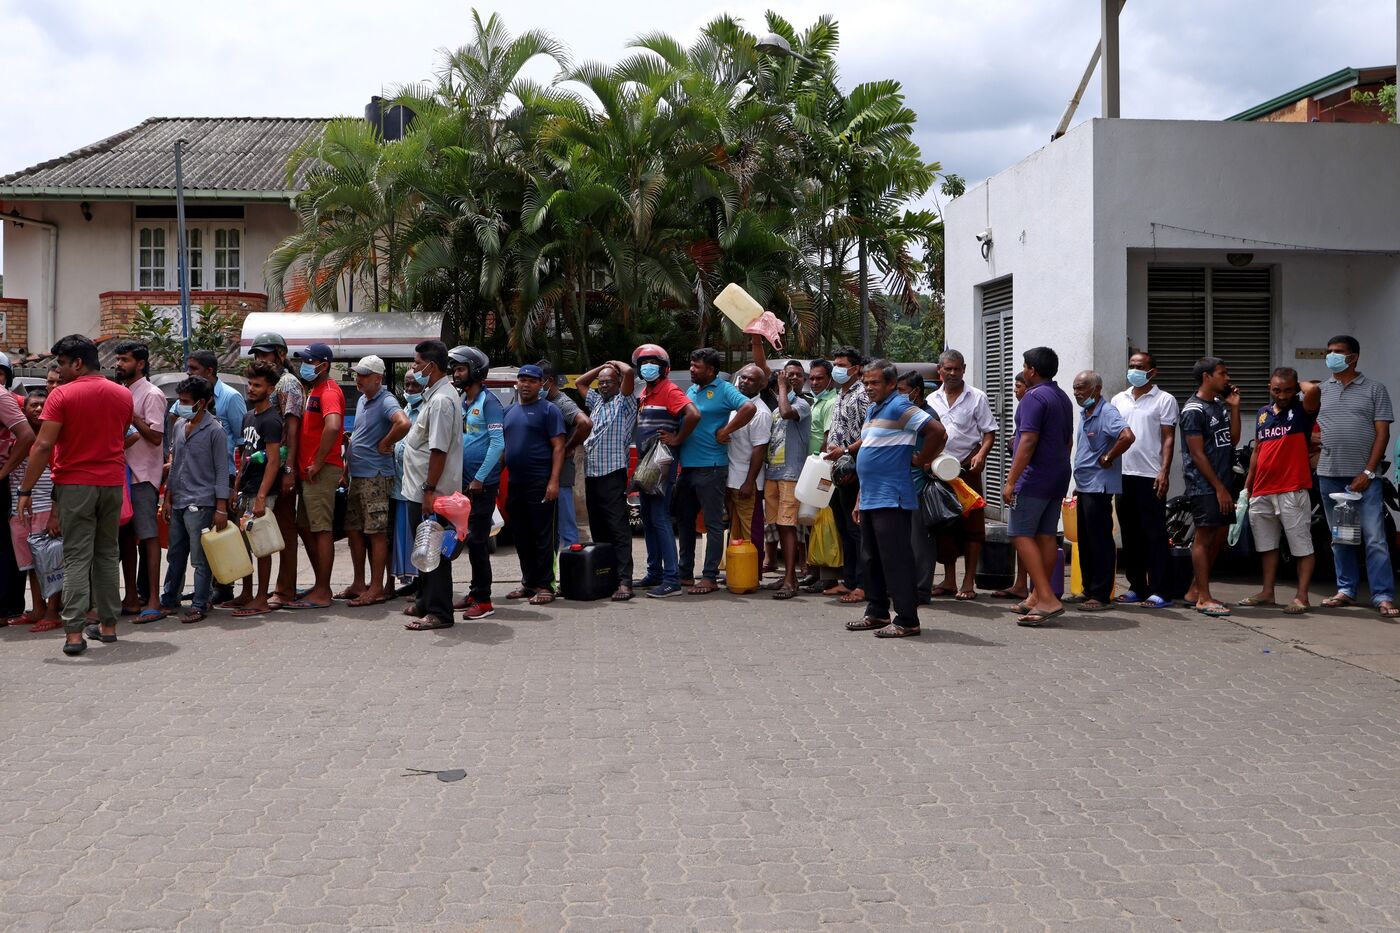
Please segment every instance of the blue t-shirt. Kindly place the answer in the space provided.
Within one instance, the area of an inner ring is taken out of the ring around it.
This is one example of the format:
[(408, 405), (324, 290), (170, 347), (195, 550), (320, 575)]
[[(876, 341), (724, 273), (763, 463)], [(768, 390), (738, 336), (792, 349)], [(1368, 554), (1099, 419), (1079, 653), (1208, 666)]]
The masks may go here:
[(681, 468), (728, 467), (728, 450), (716, 440), (715, 433), (727, 425), (731, 413), (751, 401), (730, 383), (717, 378), (709, 384), (703, 387), (692, 384), (687, 391), (687, 396), (700, 412), (700, 422), (681, 446), (680, 462)]
[(906, 396), (894, 391), (884, 402), (871, 405), (861, 433), (861, 444), (856, 462), (860, 486), (859, 505), (862, 510), (885, 508), (915, 509), (918, 505), (910, 465), (917, 448), (921, 446), (920, 431), (931, 420), (927, 414), (911, 404)]
[(1015, 412), (1016, 427), (1013, 450), (1018, 447), (1022, 433), (1037, 433), (1038, 440), (1029, 462), (1017, 482), (1015, 493), (1035, 498), (1060, 499), (1067, 493), (1071, 472), (1071, 447), (1074, 430), (1074, 404), (1053, 380), (1038, 384), (1027, 391)]
[(556, 405), (540, 397), (532, 404), (517, 403), (505, 412), (504, 420), (505, 464), (512, 474), (512, 481), (548, 481), (552, 468), (552, 449), (551, 438), (563, 436), (565, 432), (562, 414)]
[(477, 479), (486, 485), (497, 483), (501, 475), (504, 444), (503, 434), (505, 415), (504, 408), (494, 394), (483, 386), (474, 400), (463, 402), (465, 413), (463, 444), (463, 472), (464, 486)]
[(1078, 492), (1122, 494), (1122, 457), (1116, 458), (1106, 470), (1096, 461), (1112, 448), (1128, 425), (1120, 412), (1107, 398), (1101, 398), (1094, 408), (1079, 419), (1074, 456), (1074, 481)]
[(391, 430), (393, 413), (403, 410), (394, 394), (382, 386), (380, 392), (371, 399), (361, 396), (356, 403), (355, 421), (348, 448), (349, 460), (347, 464), (350, 478), (391, 477), (395, 475), (394, 453), (381, 454), (376, 447)]

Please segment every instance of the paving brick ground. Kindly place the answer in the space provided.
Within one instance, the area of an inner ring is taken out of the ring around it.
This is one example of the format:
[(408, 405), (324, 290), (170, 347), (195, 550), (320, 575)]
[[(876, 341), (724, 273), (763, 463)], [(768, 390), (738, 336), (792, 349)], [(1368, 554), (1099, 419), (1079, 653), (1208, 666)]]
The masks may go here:
[[(504, 609), (494, 619), (437, 633), (409, 634), (380, 607), (181, 626), (173, 620), (122, 632), (122, 642), (64, 660), (54, 636), (0, 635), (0, 929), (207, 929), (652, 930), (976, 929), (1189, 930), (1393, 929), (1400, 925), (1400, 683), (1183, 610), (1076, 616), (1056, 630), (1020, 630), (1000, 607), (943, 603), (924, 616), (925, 637), (886, 643), (840, 630), (850, 611), (814, 596), (787, 603), (721, 594), (706, 598)], [(408, 769), (466, 769), (461, 782), (404, 776)]]

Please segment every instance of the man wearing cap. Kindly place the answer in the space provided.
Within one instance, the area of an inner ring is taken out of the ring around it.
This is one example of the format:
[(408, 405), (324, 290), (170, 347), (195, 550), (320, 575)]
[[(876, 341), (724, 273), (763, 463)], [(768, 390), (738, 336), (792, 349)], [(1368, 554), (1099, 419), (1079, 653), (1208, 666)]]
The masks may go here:
[[(279, 486), (273, 511), (284, 541), (290, 544), (296, 537), (297, 487), (296, 465), (299, 457), (300, 431), (305, 405), (305, 390), (300, 380), (288, 365), (288, 346), (280, 334), (268, 332), (257, 336), (250, 349), (254, 359), (271, 363), (281, 375), (275, 387), (273, 403), (281, 415), (283, 423), (283, 439)], [(279, 569), (273, 594), (269, 599), (269, 606), (275, 609), (296, 598), (297, 547), (287, 546), (280, 552)]]
[(282, 605), (291, 609), (328, 608), (332, 601), (330, 578), (333, 561), (333, 526), (336, 491), (344, 470), (341, 440), (345, 404), (342, 390), (329, 376), (333, 351), (325, 343), (312, 343), (297, 353), (300, 379), (308, 386), (305, 411), (300, 430), (298, 461), (301, 490), (297, 519), (314, 573), (314, 586), (301, 597)]
[[(334, 598), (348, 600), (351, 607), (382, 604), (387, 599), (383, 586), (388, 555), (388, 536), (389, 496), (395, 473), (394, 444), (408, 432), (410, 424), (397, 399), (383, 384), (385, 365), (380, 356), (368, 355), (359, 360), (352, 368), (359, 394), (353, 428), (347, 447), (348, 499), (345, 524), (353, 570), (353, 583)], [(370, 564), (369, 585), (365, 585), (364, 568), (367, 550)]]
[(508, 504), (522, 575), (522, 586), (508, 594), (507, 599), (529, 598), (532, 605), (545, 605), (554, 600), (554, 564), (557, 535), (557, 506), (565, 446), (565, 427), (560, 409), (543, 397), (544, 372), (538, 365), (528, 364), (519, 368), (517, 379), (518, 403), (507, 410), (504, 422), (505, 460), (509, 474)]
[[(3, 378), (3, 386), (0, 390), (0, 465), (0, 515), (9, 516), (11, 495), (10, 484), (6, 479), (24, 460), (34, 439), (34, 433), (23, 411), (23, 398), (10, 391), (12, 368), (8, 356), (0, 352), (0, 374)], [(0, 534), (0, 618), (8, 619), (24, 614), (25, 575), (19, 571), (9, 534)]]

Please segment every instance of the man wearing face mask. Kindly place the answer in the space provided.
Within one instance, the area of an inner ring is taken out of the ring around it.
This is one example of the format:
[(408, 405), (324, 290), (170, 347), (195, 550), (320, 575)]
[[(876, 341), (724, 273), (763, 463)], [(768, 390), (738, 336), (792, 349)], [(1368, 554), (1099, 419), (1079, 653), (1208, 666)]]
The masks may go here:
[[(670, 359), (666, 350), (656, 344), (644, 344), (634, 351), (632, 361), (646, 385), (640, 397), (634, 442), (640, 453), (655, 436), (675, 452), (701, 421), (699, 411), (669, 377)], [(637, 586), (646, 589), (648, 597), (665, 598), (680, 594), (677, 544), (671, 520), (671, 504), (676, 469), (674, 460), (668, 478), (654, 494), (640, 493), (640, 507), (647, 553), (647, 573)]]
[(489, 550), (489, 538), (502, 469), (504, 410), (500, 402), (484, 385), (489, 368), (489, 359), (484, 352), (472, 346), (455, 346), (449, 352), (453, 387), (463, 396), (464, 424), (462, 454), (462, 480), (472, 504), (466, 544), (472, 577), (467, 597), (460, 605), (454, 604), (453, 609), (464, 609), (464, 618), (469, 621), (487, 618), (494, 614), (491, 590), (493, 582)]
[(1122, 454), (1133, 444), (1134, 434), (1117, 408), (1102, 397), (1102, 378), (1097, 372), (1083, 371), (1072, 382), (1073, 396), (1081, 411), (1076, 433), (1073, 473), (1077, 499), (1078, 543), (1085, 598), (1077, 607), (1082, 612), (1100, 611), (1109, 608), (1114, 581), (1116, 547), (1113, 536), (1113, 497), (1122, 491)]
[[(288, 348), (284, 338), (273, 331), (257, 335), (251, 347), (253, 359), (271, 363), (280, 375), (275, 389), (273, 402), (283, 421), (283, 448), (274, 514), (284, 541), (290, 544), (296, 535), (297, 494), (300, 430), (305, 407), (305, 388), (288, 361)], [(298, 548), (289, 545), (281, 550), (274, 594), (269, 597), (269, 607), (275, 609), (296, 598)]]
[(314, 574), (314, 587), (299, 598), (283, 604), (288, 609), (328, 608), (333, 602), (330, 581), (334, 550), (333, 526), (336, 491), (344, 471), (341, 440), (345, 405), (343, 391), (329, 376), (333, 351), (325, 343), (312, 343), (294, 355), (299, 361), (299, 377), (307, 386), (306, 405), (300, 429), (298, 467), (301, 483), (298, 523)]
[[(855, 454), (861, 444), (861, 434), (870, 405), (868, 394), (862, 382), (862, 367), (865, 361), (858, 350), (850, 346), (837, 348), (833, 354), (832, 378), (841, 391), (834, 409), (828, 434), (826, 459), (835, 461), (847, 454)], [(859, 481), (857, 477), (849, 483), (837, 486), (833, 511), (842, 540), (844, 561), (844, 578), (823, 591), (823, 595), (839, 597), (841, 602), (851, 604), (863, 602), (866, 597), (861, 585), (862, 562), (860, 557), (861, 530), (851, 517), (859, 495)]]
[(1141, 605), (1147, 608), (1164, 608), (1172, 603), (1166, 597), (1169, 544), (1165, 520), (1165, 501), (1169, 487), (1179, 410), (1176, 399), (1156, 385), (1157, 371), (1154, 356), (1142, 349), (1130, 355), (1126, 377), (1129, 386), (1111, 400), (1134, 434), (1134, 441), (1122, 457), (1122, 491), (1115, 502), (1122, 541), (1121, 559), (1129, 590), (1118, 596), (1114, 602)]
[(638, 404), (634, 395), (635, 375), (632, 367), (621, 361), (613, 360), (587, 371), (576, 380), (576, 388), (585, 395), (584, 402), (592, 420), (592, 429), (584, 441), (585, 455), (585, 498), (590, 529), (594, 542), (612, 544), (619, 575), (619, 586), (611, 598), (616, 602), (632, 599), (632, 537), (626, 501), (629, 451), (635, 432)]
[(222, 424), (213, 414), (214, 392), (211, 384), (201, 377), (189, 377), (177, 386), (178, 398), (175, 408), (179, 421), (173, 440), (170, 471), (161, 512), (170, 529), (167, 568), (161, 605), (167, 611), (178, 609), (188, 561), (193, 561), (195, 582), (191, 610), (180, 617), (181, 623), (196, 623), (206, 618), (211, 598), (213, 579), (202, 545), (202, 533), (212, 525), (221, 531), (227, 526), (229, 481), (226, 469), (227, 445)]
[(1321, 408), (1318, 421), (1321, 431), (1322, 449), (1317, 468), (1319, 489), (1330, 526), (1334, 507), (1333, 493), (1348, 491), (1360, 494), (1361, 546), (1333, 544), (1337, 581), (1337, 593), (1322, 603), (1329, 608), (1355, 605), (1360, 573), (1358, 563), (1359, 551), (1364, 552), (1366, 571), (1372, 603), (1384, 618), (1400, 615), (1394, 603), (1394, 576), (1385, 534), (1384, 511), (1381, 484), (1373, 482), (1388, 445), (1393, 409), (1386, 386), (1361, 374), (1356, 368), (1361, 345), (1353, 336), (1341, 335), (1329, 339), (1326, 365), (1332, 376), (1321, 386)]

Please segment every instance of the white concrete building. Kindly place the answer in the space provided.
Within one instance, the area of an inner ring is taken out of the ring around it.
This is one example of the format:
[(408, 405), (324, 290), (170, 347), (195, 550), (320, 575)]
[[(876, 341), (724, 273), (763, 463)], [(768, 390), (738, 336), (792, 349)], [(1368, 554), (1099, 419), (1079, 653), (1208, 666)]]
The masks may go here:
[[(1144, 347), (1156, 354), (1164, 387), (1183, 399), (1192, 392), (1190, 366), (1204, 354), (1227, 360), (1249, 406), (1266, 402), (1268, 373), (1277, 365), (1295, 366), (1303, 378), (1323, 377), (1322, 352), (1328, 337), (1346, 331), (1362, 341), (1361, 369), (1400, 391), (1400, 126), (1094, 119), (954, 200), (946, 210), (946, 324), (948, 344), (966, 353), (974, 382), (988, 389), (1007, 437), (1011, 436), (1011, 378), (1021, 367), (1020, 352), (1041, 344), (1059, 352), (1063, 388), (1083, 368), (1102, 372), (1107, 394), (1124, 388), (1128, 350)], [(1007, 460), (989, 464), (989, 491), (996, 497)]]

